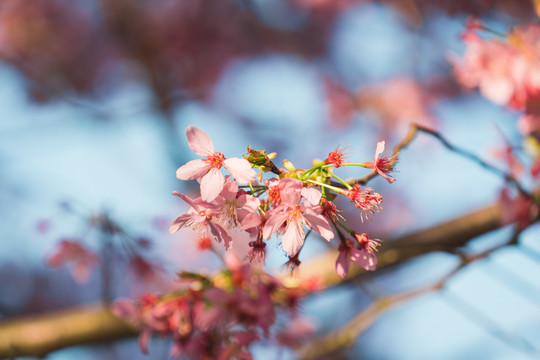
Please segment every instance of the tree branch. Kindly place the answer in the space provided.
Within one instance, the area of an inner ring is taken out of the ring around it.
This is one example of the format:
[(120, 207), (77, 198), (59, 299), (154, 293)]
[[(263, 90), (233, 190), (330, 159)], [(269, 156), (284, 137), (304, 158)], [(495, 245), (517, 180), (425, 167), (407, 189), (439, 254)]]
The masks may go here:
[[(388, 267), (399, 264), (418, 256), (434, 251), (443, 251), (452, 252), (458, 247), (464, 245), (473, 238), (497, 229), (504, 225), (500, 221), (502, 206), (497, 203), (491, 206), (466, 214), (457, 218), (414, 233), (384, 242), (379, 253), (377, 269)], [(337, 274), (335, 270), (335, 263), (337, 256), (335, 251), (328, 251), (316, 258), (302, 264), (294, 275), (297, 279), (304, 280), (318, 276), (326, 287), (337, 285), (343, 281)], [(358, 266), (351, 266), (347, 279), (352, 279), (367, 272)]]
[[(437, 282), (420, 288), (409, 291), (391, 295), (379, 297), (365, 309), (360, 312), (350, 321), (342, 327), (325, 335), (319, 337), (304, 345), (298, 350), (299, 358), (305, 360), (324, 358), (344, 348), (351, 347), (359, 336), (367, 329), (385, 312), (407, 301), (430, 292), (441, 290), (448, 282), (452, 278), (465, 267), (474, 262), (487, 257), (496, 251), (508, 245), (515, 245), (521, 230), (517, 230), (514, 234), (507, 242), (493, 247), (478, 254), (467, 255), (458, 253), (461, 259), (460, 263)], [(516, 344), (514, 342), (515, 338), (507, 334), (504, 330), (496, 329), (493, 334), (510, 345), (516, 345), (521, 349), (523, 348), (528, 351), (535, 350), (532, 346), (526, 342), (520, 341)]]
[[(0, 320), (0, 358), (23, 356), (43, 356), (53, 351), (70, 346), (93, 343), (105, 342), (137, 335), (137, 329), (125, 321), (117, 318), (102, 306), (72, 308), (62, 311), (20, 319)], [(385, 242), (379, 256), (379, 269), (399, 264), (418, 256), (434, 251), (450, 251), (465, 244), (471, 239), (499, 228), (503, 225), (500, 221), (501, 207), (499, 203), (429, 228)], [(316, 259), (304, 262), (295, 276), (299, 280), (320, 277), (323, 285), (327, 287), (336, 285), (343, 281), (335, 272), (336, 251), (328, 251)], [(361, 275), (366, 272), (357, 266), (352, 266), (348, 279)], [(284, 274), (283, 280), (291, 276)]]
[(43, 357), (52, 352), (70, 346), (114, 341), (123, 338), (135, 336), (138, 334), (138, 329), (127, 322), (116, 317), (103, 305), (76, 307), (65, 310), (23, 318), (4, 320), (0, 322), (0, 358), (13, 358), (21, 356), (28, 356)]

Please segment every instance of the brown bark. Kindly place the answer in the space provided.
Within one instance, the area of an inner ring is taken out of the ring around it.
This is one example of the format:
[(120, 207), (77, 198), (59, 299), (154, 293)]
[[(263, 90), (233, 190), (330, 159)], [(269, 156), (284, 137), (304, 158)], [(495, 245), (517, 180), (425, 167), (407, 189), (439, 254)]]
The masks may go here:
[[(137, 335), (139, 329), (112, 315), (108, 309), (101, 305), (87, 307), (79, 307), (32, 317), (0, 321), (0, 358), (7, 358), (19, 356), (44, 356), (49, 353), (70, 346), (86, 344), (108, 342)], [(501, 205), (495, 204), (449, 221), (393, 240), (386, 241), (378, 256), (379, 262), (378, 268), (383, 268), (402, 263), (412, 258), (434, 251), (451, 251), (478, 236), (494, 230), (502, 226), (500, 221)], [(295, 277), (306, 279), (316, 276), (320, 277), (324, 286), (329, 287), (344, 281), (336, 275), (334, 266), (337, 255), (334, 251), (329, 251), (315, 259), (303, 263)], [(356, 266), (352, 266), (348, 279), (362, 275), (366, 271)]]

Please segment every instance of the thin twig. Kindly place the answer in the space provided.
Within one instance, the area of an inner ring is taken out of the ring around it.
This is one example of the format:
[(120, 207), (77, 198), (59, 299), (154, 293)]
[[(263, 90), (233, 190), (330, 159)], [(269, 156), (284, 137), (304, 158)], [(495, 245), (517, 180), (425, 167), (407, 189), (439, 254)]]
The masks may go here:
[[(461, 254), (460, 257), (461, 261), (458, 265), (437, 282), (421, 288), (401, 293), (379, 297), (370, 306), (359, 313), (349, 322), (339, 329), (323, 336), (317, 338), (300, 348), (298, 352), (300, 359), (311, 359), (326, 358), (333, 353), (338, 351), (345, 347), (349, 347), (353, 345), (358, 336), (369, 327), (385, 312), (407, 301), (427, 293), (443, 289), (450, 279), (465, 267), (474, 262), (485, 258), (502, 247), (510, 244), (515, 240), (512, 238), (504, 244), (496, 246), (481, 253), (469, 255)], [(500, 336), (502, 340), (507, 341), (509, 338), (507, 333), (500, 331), (495, 331), (494, 334)], [(522, 348), (523, 339), (521, 339), (519, 348)]]
[[(411, 124), (408, 134), (393, 148), (393, 153), (397, 155), (400, 151), (409, 146), (416, 137), (419, 132), (433, 137), (438, 140), (441, 144), (449, 150), (459, 155), (475, 162), (485, 169), (503, 178), (507, 182), (513, 185), (521, 194), (530, 199), (534, 200), (533, 195), (528, 191), (524, 187), (512, 174), (496, 167), (488, 163), (477, 155), (453, 144), (436, 131), (419, 124)], [(357, 182), (362, 185), (367, 184), (372, 179), (379, 175), (374, 171), (369, 174), (361, 178), (354, 180), (350, 180), (349, 183)]]

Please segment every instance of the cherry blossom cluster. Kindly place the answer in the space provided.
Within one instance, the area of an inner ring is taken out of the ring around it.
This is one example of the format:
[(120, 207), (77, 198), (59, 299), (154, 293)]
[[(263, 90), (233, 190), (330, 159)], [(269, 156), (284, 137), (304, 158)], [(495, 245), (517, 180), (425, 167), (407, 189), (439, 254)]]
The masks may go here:
[[(139, 343), (143, 352), (148, 354), (148, 343), (152, 334), (172, 338), (171, 356), (202, 359), (253, 359), (248, 349), (251, 344), (262, 339), (273, 339), (282, 345), (293, 346), (311, 333), (312, 327), (296, 315), (297, 304), (307, 293), (317, 290), (317, 283), (310, 281), (300, 284), (286, 284), (262, 271), (260, 267), (244, 263), (230, 251), (225, 257), (227, 268), (213, 276), (184, 272), (178, 274), (182, 285), (176, 292), (162, 295), (148, 293), (137, 301), (121, 300), (114, 304), (112, 310), (118, 316), (126, 318), (141, 328)], [(277, 309), (285, 311), (290, 322), (277, 325)]]
[[(462, 38), (466, 45), (466, 49), (462, 59), (452, 59), (457, 80), (464, 86), (471, 89), (478, 88), (482, 95), (493, 102), (521, 112), (518, 126), (526, 141), (526, 148), (533, 159), (529, 164), (529, 174), (536, 180), (540, 174), (540, 26), (536, 24), (521, 25), (513, 27), (504, 35), (488, 28), (477, 19), (469, 19)], [(531, 195), (526, 193), (523, 187), (514, 192), (507, 185), (501, 191), (499, 199), (502, 205), (503, 213), (501, 219), (504, 223), (517, 223), (518, 228), (524, 228), (538, 216), (538, 207)], [(525, 166), (521, 159), (516, 156), (516, 149), (500, 131), (504, 146), (493, 151), (492, 155), (504, 161), (508, 169), (506, 180), (514, 180), (516, 184), (525, 172)]]
[[(469, 20), (463, 39), (467, 47), (462, 59), (454, 59), (455, 74), (459, 82), (467, 88), (478, 88), (483, 96), (497, 104), (508, 106), (509, 108), (523, 112), (519, 120), (519, 128), (523, 135), (528, 136), (538, 145), (538, 134), (540, 134), (540, 25), (534, 24), (515, 26), (506, 34), (498, 34), (494, 37), (484, 39), (477, 35), (479, 31), (494, 33), (477, 20)], [(540, 174), (540, 151), (533, 151), (536, 163), (531, 170), (534, 177)]]
[[(200, 197), (193, 198), (178, 192), (172, 193), (190, 206), (188, 211), (174, 220), (168, 229), (171, 234), (183, 228), (191, 228), (198, 234), (200, 247), (211, 247), (211, 239), (224, 244), (225, 249), (229, 249), (236, 231), (246, 231), (254, 240), (249, 243), (251, 249), (247, 257), (251, 261), (263, 263), (266, 255), (266, 241), (275, 236), (280, 237), (282, 247), (290, 259), (288, 265), (294, 266), (300, 264), (298, 257), (307, 236), (313, 230), (326, 240), (331, 241), (337, 233), (340, 242), (336, 270), (340, 276), (346, 277), (349, 267), (349, 259), (367, 270), (374, 270), (377, 262), (375, 253), (379, 240), (369, 238), (366, 234), (358, 234), (346, 226), (334, 201), (339, 196), (346, 198), (358, 208), (362, 222), (381, 209), (383, 197), (371, 188), (360, 186), (358, 182), (342, 180), (333, 170), (346, 166), (358, 166), (371, 169), (390, 183), (396, 181), (391, 175), (398, 155), (384, 155), (385, 142), (381, 141), (377, 144), (374, 158), (371, 162), (355, 163), (347, 161), (346, 150), (339, 147), (329, 153), (324, 161), (316, 160), (310, 169), (298, 169), (289, 161), (283, 160), (284, 168), (278, 168), (272, 161), (276, 154), (248, 147), (248, 151), (243, 158), (226, 158), (221, 152), (216, 152), (209, 136), (201, 130), (190, 125), (185, 132), (191, 149), (203, 158), (190, 161), (178, 169), (176, 175), (180, 180), (198, 180), (200, 184)], [(222, 167), (230, 173), (225, 177), (222, 173)], [(263, 176), (271, 172), (273, 177)]]

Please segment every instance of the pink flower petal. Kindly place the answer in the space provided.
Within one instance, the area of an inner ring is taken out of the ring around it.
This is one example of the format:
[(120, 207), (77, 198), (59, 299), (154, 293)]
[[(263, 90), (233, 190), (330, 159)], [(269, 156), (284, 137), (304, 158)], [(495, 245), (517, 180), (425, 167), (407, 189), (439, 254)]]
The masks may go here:
[(336, 273), (342, 278), (344, 278), (348, 275), (350, 268), (349, 251), (345, 250), (344, 251), (340, 251), (335, 265), (336, 269)]
[(232, 242), (232, 239), (228, 232), (221, 226), (209, 220), (208, 225), (208, 226), (211, 232), (215, 239), (219, 242), (223, 241), (225, 249), (229, 249), (230, 246)]
[(261, 224), (261, 218), (259, 214), (257, 213), (251, 213), (247, 215), (246, 215), (241, 222), (241, 226), (240, 226), (239, 230), (245, 230), (257, 227)]
[(227, 268), (232, 271), (239, 270), (242, 266), (243, 264), (241, 260), (238, 256), (234, 251), (228, 251), (223, 255), (223, 259)]
[(254, 212), (258, 210), (257, 209), (261, 204), (260, 199), (259, 199), (248, 194), (242, 194), (244, 195), (240, 195), (237, 201), (239, 207), (248, 211)]
[(375, 155), (375, 159), (376, 159), (384, 152), (385, 146), (385, 141), (381, 141), (377, 143), (376, 148)]
[(228, 158), (223, 162), (223, 166), (228, 170), (238, 183), (250, 183), (255, 180), (256, 176), (256, 172), (252, 169), (250, 164), (247, 160), (238, 158)]
[(188, 144), (191, 149), (197, 154), (201, 156), (211, 156), (214, 152), (214, 147), (212, 142), (209, 136), (203, 131), (195, 127), (190, 125), (186, 130), (186, 136), (188, 140)]
[(304, 242), (305, 235), (303, 227), (300, 223), (293, 222), (289, 222), (284, 233), (282, 237), (282, 246), (285, 252), (291, 257), (295, 256), (300, 250)]
[(279, 186), (281, 190), (295, 190), (299, 191), (303, 188), (303, 184), (300, 180), (292, 178), (285, 178), (279, 181)]
[(372, 271), (376, 269), (377, 261), (376, 255), (365, 250), (359, 250), (356, 248), (352, 248), (350, 254), (351, 260), (361, 267), (368, 271)]
[(314, 206), (319, 204), (321, 199), (322, 195), (320, 191), (314, 187), (309, 187), (311, 188), (302, 188), (301, 193), (302, 196), (307, 199), (310, 204)]
[(322, 236), (325, 240), (329, 241), (334, 238), (334, 233), (329, 223), (326, 218), (322, 215), (316, 215), (313, 213), (305, 212), (304, 217), (310, 226)]
[(148, 354), (148, 343), (151, 337), (151, 329), (147, 327), (145, 327), (141, 332), (139, 336), (139, 346), (143, 354)]
[(263, 234), (266, 239), (270, 238), (272, 234), (278, 231), (279, 229), (287, 219), (288, 217), (287, 213), (283, 212), (278, 212), (271, 216), (270, 216), (266, 222), (263, 230)]
[(514, 91), (514, 86), (510, 79), (502, 76), (488, 76), (483, 77), (480, 81), (479, 85), (481, 94), (490, 100), (497, 104), (501, 105), (505, 105), (509, 102)]
[(382, 171), (378, 168), (376, 168), (377, 173), (385, 179), (386, 179), (389, 184), (392, 184), (396, 179), (390, 176), (386, 173)]
[(206, 175), (202, 177), (201, 184), (201, 196), (202, 200), (209, 202), (214, 200), (221, 192), (223, 188), (224, 184), (224, 178), (222, 174), (219, 169), (213, 168)]
[(168, 231), (171, 235), (172, 234), (176, 232), (180, 229), (184, 227), (188, 221), (192, 219), (193, 215), (189, 214), (183, 214), (174, 220), (172, 224), (169, 226)]
[(176, 177), (181, 180), (192, 180), (200, 178), (204, 176), (208, 171), (211, 167), (206, 161), (199, 159), (195, 159), (197, 160), (192, 160), (188, 162), (184, 165), (177, 169), (176, 173)]
[[(230, 181), (225, 183), (220, 195), (222, 197), (227, 201), (231, 201), (234, 200), (239, 190), (238, 185), (235, 181)], [(231, 177), (226, 177), (229, 178)]]
[(281, 206), (295, 207), (300, 204), (301, 194), (299, 191), (286, 189), (281, 192)]

